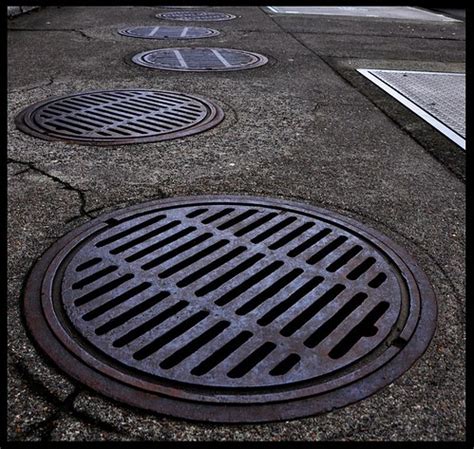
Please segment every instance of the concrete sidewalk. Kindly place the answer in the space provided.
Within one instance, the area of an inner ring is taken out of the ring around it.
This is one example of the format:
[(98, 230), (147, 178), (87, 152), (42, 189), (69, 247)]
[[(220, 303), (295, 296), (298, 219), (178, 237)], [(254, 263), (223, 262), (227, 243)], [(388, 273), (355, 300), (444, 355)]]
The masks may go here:
[[(182, 23), (158, 21), (154, 14), (171, 10), (157, 7), (48, 7), (9, 21), (8, 42), (9, 97), (8, 198), (8, 439), (52, 441), (132, 440), (181, 441), (356, 441), (465, 440), (465, 183), (465, 152), (358, 74), (356, 68), (391, 68), (412, 70), (465, 71), (465, 22), (427, 22), (345, 17), (282, 15), (257, 7), (217, 7), (212, 9), (237, 15), (238, 19), (222, 22), (194, 23), (221, 31), (216, 37), (194, 41), (137, 40), (116, 34), (118, 29), (131, 26)], [(151, 199), (200, 194), (236, 194), (275, 197), (304, 202), (348, 216), (380, 231), (410, 252), (430, 279), (438, 299), (438, 330), (425, 355), (393, 384), (365, 400), (324, 415), (285, 422), (255, 425), (222, 425), (195, 423), (154, 415), (109, 400), (65, 376), (36, 349), (25, 330), (20, 307), (24, 280), (37, 258), (62, 235), (102, 213)], [(107, 147), (86, 146), (39, 140), (17, 130), (13, 119), (24, 107), (49, 97), (97, 89), (144, 88), (185, 92), (211, 98), (226, 111), (223, 123), (201, 134), (165, 142)], [(150, 70), (125, 62), (137, 52), (177, 45), (239, 48), (267, 55), (269, 63), (256, 69), (232, 72), (200, 73)]]

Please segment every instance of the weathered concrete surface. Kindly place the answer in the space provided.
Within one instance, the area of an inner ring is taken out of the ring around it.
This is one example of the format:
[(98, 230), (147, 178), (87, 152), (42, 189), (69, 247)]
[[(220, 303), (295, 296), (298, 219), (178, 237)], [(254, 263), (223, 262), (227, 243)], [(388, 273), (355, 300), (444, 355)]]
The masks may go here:
[(13, 18), (19, 15), (23, 14), (39, 9), (39, 6), (8, 6), (7, 9), (7, 15), (9, 18)]
[[(132, 7), (48, 7), (11, 21), (8, 37), (9, 76), (8, 269), (9, 286), (8, 317), (10, 381), (8, 402), (9, 439), (24, 440), (264, 440), (268, 441), (289, 440), (461, 440), (465, 439), (464, 350), (465, 297), (465, 221), (464, 152), (402, 107), (391, 109), (394, 104), (352, 70), (358, 67), (416, 69), (465, 70), (465, 23), (422, 23), (343, 18), (278, 16), (257, 8), (215, 8), (241, 16), (236, 20), (206, 24), (221, 31), (217, 37), (199, 41), (199, 45), (222, 46), (246, 49), (268, 55), (268, 65), (248, 71), (197, 74), (148, 70), (131, 64), (128, 58), (142, 50), (173, 46), (172, 42), (134, 39), (118, 35), (115, 30), (129, 26), (165, 23), (153, 17), (161, 8)], [(427, 352), (410, 370), (390, 386), (366, 400), (322, 416), (265, 425), (216, 425), (185, 422), (142, 412), (101, 397), (62, 375), (34, 346), (25, 331), (20, 308), (23, 281), (36, 259), (60, 236), (102, 212), (154, 198), (214, 193), (259, 195), (299, 200), (344, 214), (382, 232), (411, 252), (429, 277), (439, 301), (438, 330)], [(82, 91), (131, 87), (184, 91), (211, 98), (225, 109), (226, 118), (218, 127), (201, 134), (168, 142), (100, 148), (39, 140), (17, 131), (12, 120), (25, 106), (48, 97)]]

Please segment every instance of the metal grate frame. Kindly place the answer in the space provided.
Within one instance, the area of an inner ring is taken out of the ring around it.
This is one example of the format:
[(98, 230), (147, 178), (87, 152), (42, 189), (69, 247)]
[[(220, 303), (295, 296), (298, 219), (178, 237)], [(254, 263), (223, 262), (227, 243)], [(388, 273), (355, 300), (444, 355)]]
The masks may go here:
[(323, 412), (364, 398), (396, 379), (424, 352), (434, 332), (437, 306), (429, 282), (408, 254), (380, 234), (340, 215), (298, 203), (261, 198), (219, 196), (180, 198), (145, 203), (101, 216), (69, 233), (50, 248), (33, 269), (27, 283), (24, 308), (27, 324), (38, 343), (62, 369), (92, 388), (139, 407), (189, 419), (222, 422), (257, 422), (294, 418)]
[(179, 11), (175, 11), (160, 13), (155, 16), (158, 18), (167, 20), (188, 21), (223, 21), (235, 19), (237, 16), (231, 14), (220, 12), (204, 11), (188, 10), (190, 11), (181, 10)]
[(25, 133), (47, 140), (58, 140), (91, 145), (113, 145), (154, 142), (178, 138), (201, 132), (215, 126), (223, 120), (224, 114), (221, 108), (212, 102), (201, 97), (177, 92), (139, 89), (120, 89), (114, 90), (84, 92), (60, 97), (51, 98), (32, 105), (20, 112), (15, 119), (16, 126)]
[(219, 31), (213, 29), (201, 27), (173, 26), (141, 26), (129, 28), (119, 30), (118, 33), (125, 36), (137, 38), (152, 39), (176, 39), (180, 40), (185, 39), (194, 39), (212, 37), (220, 34)]
[(133, 56), (132, 61), (139, 65), (155, 69), (179, 71), (233, 71), (249, 69), (259, 67), (267, 63), (268, 59), (264, 56), (259, 54), (247, 51), (227, 48), (207, 47), (195, 47), (191, 48), (182, 47), (178, 48), (167, 48), (145, 51)]

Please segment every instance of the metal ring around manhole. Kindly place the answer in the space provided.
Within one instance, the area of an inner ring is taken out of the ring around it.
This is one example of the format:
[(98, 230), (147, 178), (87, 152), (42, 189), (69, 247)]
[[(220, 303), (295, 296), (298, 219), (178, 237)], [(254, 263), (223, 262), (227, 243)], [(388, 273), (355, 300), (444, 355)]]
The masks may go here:
[(120, 89), (85, 92), (48, 99), (32, 105), (20, 112), (15, 119), (16, 126), (25, 133), (47, 140), (59, 140), (90, 145), (114, 145), (155, 142), (183, 137), (207, 130), (215, 126), (223, 120), (224, 116), (222, 109), (211, 101), (198, 96), (168, 91), (141, 89)]
[(125, 36), (137, 38), (152, 39), (194, 39), (212, 37), (220, 34), (219, 31), (213, 29), (201, 27), (168, 26), (138, 26), (140, 27), (135, 27), (119, 30), (118, 33)]
[(58, 240), (39, 260), (28, 277), (24, 298), (25, 321), (35, 340), (63, 371), (101, 393), (131, 405), (176, 417), (215, 422), (263, 422), (295, 418), (325, 412), (363, 399), (395, 380), (424, 353), (434, 333), (437, 311), (435, 297), (428, 280), (407, 253), (384, 236), (354, 220), (301, 203), (266, 198), (229, 196), (211, 196), (158, 200), (108, 213), (83, 225)]
[(134, 56), (131, 60), (136, 64), (150, 68), (177, 71), (231, 71), (255, 68), (265, 64), (269, 61), (265, 56), (255, 53), (247, 51), (227, 48), (205, 47), (182, 47), (178, 48), (167, 48), (151, 50), (142, 52)]
[(199, 11), (192, 10), (188, 11), (177, 11), (167, 12), (156, 14), (157, 18), (169, 20), (188, 21), (223, 21), (235, 19), (237, 16), (230, 14), (221, 12), (203, 11)]

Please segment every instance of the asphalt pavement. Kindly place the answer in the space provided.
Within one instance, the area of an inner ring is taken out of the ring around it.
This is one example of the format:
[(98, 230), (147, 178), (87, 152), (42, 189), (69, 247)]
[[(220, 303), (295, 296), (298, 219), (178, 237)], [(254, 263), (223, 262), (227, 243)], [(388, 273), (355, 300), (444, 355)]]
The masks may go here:
[[(179, 42), (179, 46), (205, 45), (243, 49), (267, 55), (269, 62), (258, 68), (231, 72), (201, 73), (152, 70), (132, 64), (129, 57), (143, 50), (175, 46), (175, 42), (132, 38), (117, 34), (118, 29), (139, 25), (178, 24), (157, 19), (154, 15), (171, 9), (157, 7), (46, 7), (8, 21), (8, 440), (13, 441), (381, 441), (463, 441), (465, 436), (465, 152), (356, 72), (357, 68), (451, 71), (465, 72), (465, 23), (374, 18), (277, 14), (260, 7), (215, 7), (211, 9), (237, 15), (235, 20), (192, 24), (220, 30), (220, 35), (211, 38)], [(437, 331), (426, 353), (401, 377), (380, 392), (364, 400), (320, 416), (266, 424), (227, 425), (192, 422), (151, 414), (116, 402), (90, 390), (62, 373), (38, 350), (26, 332), (20, 305), (26, 276), (34, 263), (60, 236), (103, 213), (151, 199), (213, 194), (255, 195), (299, 201), (339, 213), (376, 229), (406, 249), (425, 271), (437, 296), (439, 311)], [(225, 110), (225, 121), (204, 133), (164, 142), (101, 147), (42, 140), (17, 130), (13, 119), (23, 108), (49, 97), (91, 90), (145, 88), (184, 92), (210, 98)]]

